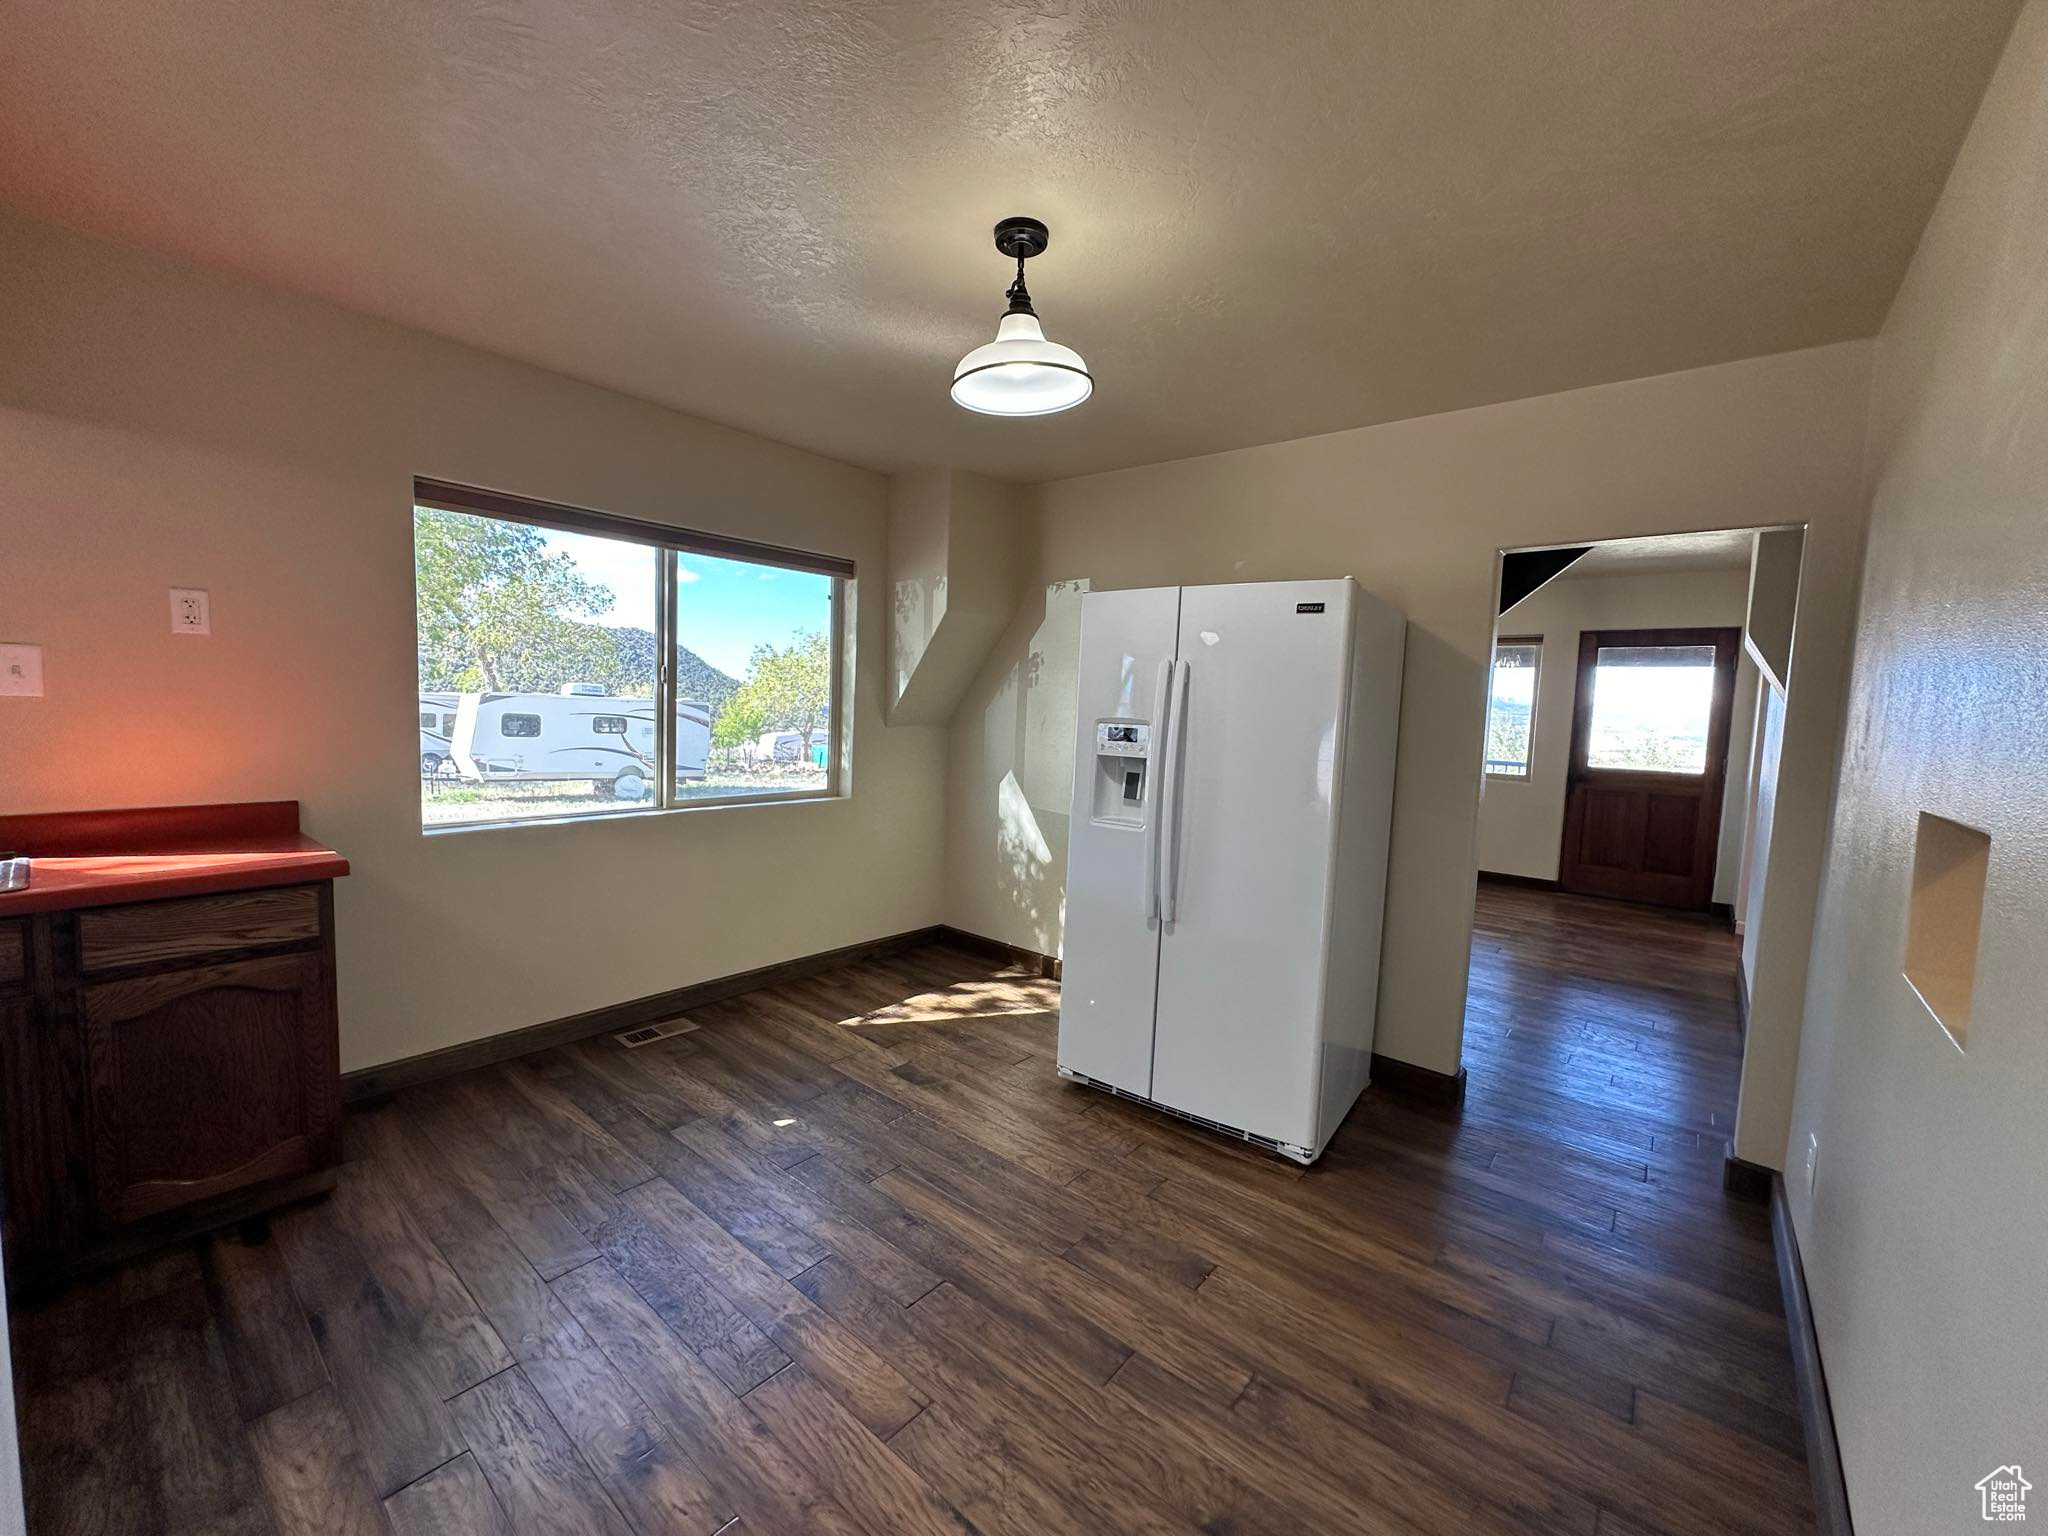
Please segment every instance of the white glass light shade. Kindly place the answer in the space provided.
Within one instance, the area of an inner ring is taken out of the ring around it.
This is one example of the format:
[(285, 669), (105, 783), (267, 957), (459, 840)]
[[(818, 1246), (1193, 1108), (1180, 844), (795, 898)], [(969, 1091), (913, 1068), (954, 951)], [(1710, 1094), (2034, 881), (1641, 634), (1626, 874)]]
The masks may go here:
[(957, 366), (951, 392), (954, 401), (966, 409), (990, 415), (1025, 416), (1055, 413), (1081, 404), (1092, 392), (1092, 379), (1081, 356), (1071, 349), (1046, 340), (1036, 316), (1026, 313), (1004, 314), (995, 340), (968, 353)]

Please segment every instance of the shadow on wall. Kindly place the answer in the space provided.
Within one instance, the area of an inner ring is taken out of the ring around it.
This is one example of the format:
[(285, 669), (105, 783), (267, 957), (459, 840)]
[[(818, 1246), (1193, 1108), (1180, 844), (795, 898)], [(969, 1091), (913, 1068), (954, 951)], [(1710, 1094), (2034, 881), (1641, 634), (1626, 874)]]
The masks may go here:
[(922, 657), (947, 609), (947, 579), (942, 575), (897, 579), (893, 585), (892, 640), (889, 654), (893, 666), (890, 702), (903, 698), (918, 660)]
[(1073, 741), (1081, 599), (1087, 581), (1055, 582), (1044, 589), (1042, 609), (1021, 619), (1018, 628), (1033, 626), (1014, 663), (1002, 674), (982, 708), (982, 751), (976, 766), (975, 801), (989, 795), (995, 832), (992, 888), (1000, 892), (1000, 911), (986, 918), (1001, 937), (1056, 956), (1060, 951), (1067, 830), (1072, 791)]

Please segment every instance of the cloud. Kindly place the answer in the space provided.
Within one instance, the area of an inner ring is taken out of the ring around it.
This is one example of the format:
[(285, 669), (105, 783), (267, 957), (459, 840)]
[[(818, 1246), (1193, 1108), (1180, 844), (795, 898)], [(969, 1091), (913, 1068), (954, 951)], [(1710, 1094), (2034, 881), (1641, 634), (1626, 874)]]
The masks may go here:
[(695, 583), (702, 579), (701, 574), (684, 565), (678, 560), (677, 565), (676, 578), (679, 583), (684, 584)]

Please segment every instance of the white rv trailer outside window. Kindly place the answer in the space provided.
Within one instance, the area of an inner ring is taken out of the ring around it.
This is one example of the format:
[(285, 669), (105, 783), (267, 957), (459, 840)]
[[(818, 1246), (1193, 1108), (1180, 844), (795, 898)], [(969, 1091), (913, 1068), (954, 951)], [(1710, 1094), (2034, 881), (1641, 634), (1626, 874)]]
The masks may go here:
[(415, 504), (422, 825), (428, 831), (747, 801), (811, 798), (840, 793), (841, 592), (850, 561), (762, 547), (420, 481)]

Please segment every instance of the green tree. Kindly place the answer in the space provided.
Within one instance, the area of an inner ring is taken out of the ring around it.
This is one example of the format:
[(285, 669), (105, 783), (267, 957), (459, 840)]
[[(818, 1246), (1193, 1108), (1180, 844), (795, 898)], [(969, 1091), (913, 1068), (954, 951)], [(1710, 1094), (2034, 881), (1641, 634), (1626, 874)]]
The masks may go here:
[(612, 593), (580, 574), (571, 556), (548, 551), (542, 531), (525, 525), (428, 508), (415, 508), (415, 534), (421, 688), (431, 690), (551, 691), (568, 681), (595, 681), (615, 689), (647, 678), (623, 679), (616, 641), (609, 630), (588, 621), (611, 609)]
[(806, 757), (814, 736), (822, 725), (830, 702), (830, 653), (826, 638), (822, 632), (801, 632), (785, 647), (757, 645), (750, 658), (747, 677), (720, 717), (742, 709), (758, 719), (752, 734), (765, 730), (802, 732)]
[(711, 743), (731, 756), (735, 751), (744, 750), (750, 755), (753, 742), (769, 725), (758, 698), (746, 697), (742, 692), (730, 698), (717, 715), (712, 728)]

